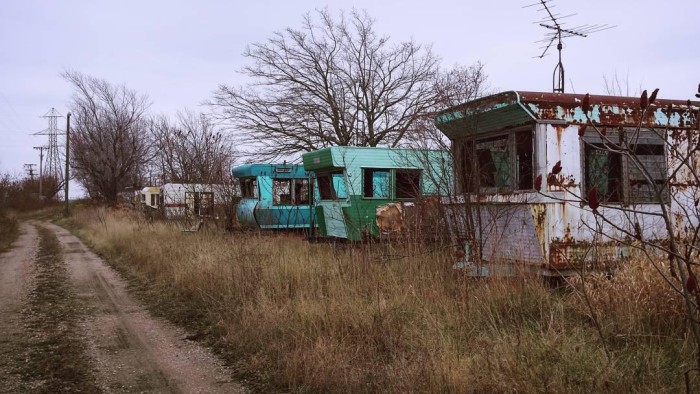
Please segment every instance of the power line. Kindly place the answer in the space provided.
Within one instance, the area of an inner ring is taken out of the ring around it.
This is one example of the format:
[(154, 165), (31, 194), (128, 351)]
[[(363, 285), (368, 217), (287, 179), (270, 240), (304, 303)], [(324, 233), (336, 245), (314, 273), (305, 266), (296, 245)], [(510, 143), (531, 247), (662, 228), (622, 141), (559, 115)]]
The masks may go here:
[(36, 135), (47, 135), (49, 140), (47, 148), (45, 172), (47, 176), (53, 177), (60, 185), (63, 179), (63, 174), (61, 166), (61, 158), (58, 141), (58, 135), (64, 133), (59, 133), (57, 122), (58, 118), (64, 117), (53, 108), (52, 107), (43, 117), (48, 119), (48, 128), (39, 132), (33, 134)]

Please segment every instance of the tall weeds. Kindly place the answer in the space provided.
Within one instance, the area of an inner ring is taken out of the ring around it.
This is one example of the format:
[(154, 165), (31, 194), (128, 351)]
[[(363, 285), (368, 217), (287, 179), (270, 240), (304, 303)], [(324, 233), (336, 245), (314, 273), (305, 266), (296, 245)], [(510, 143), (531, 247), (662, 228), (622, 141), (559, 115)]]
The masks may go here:
[(692, 347), (688, 341), (680, 297), (672, 295), (648, 267), (633, 263), (612, 280), (589, 280), (585, 282), (611, 354), (609, 361), (586, 305), (574, 291), (549, 288), (534, 278), (473, 280), (452, 269), (451, 256), (442, 248), (416, 244), (365, 244), (357, 245), (309, 244), (296, 234), (227, 234), (214, 231), (184, 233), (175, 225), (145, 222), (131, 213), (90, 209), (79, 212), (73, 217), (81, 235), (122, 271), (160, 289), (151, 301), (166, 306), (165, 313), (175, 321), (197, 324), (202, 334), (235, 364), (242, 375), (255, 376), (278, 389), (305, 392), (395, 392), (418, 391), (443, 392), (541, 392), (628, 391), (651, 392), (683, 390), (683, 372), (692, 362)]

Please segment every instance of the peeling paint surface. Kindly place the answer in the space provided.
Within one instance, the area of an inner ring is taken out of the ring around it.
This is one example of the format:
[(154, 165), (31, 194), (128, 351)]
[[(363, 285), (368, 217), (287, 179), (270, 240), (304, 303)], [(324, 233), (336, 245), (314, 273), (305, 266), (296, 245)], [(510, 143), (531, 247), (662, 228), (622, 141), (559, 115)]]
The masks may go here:
[[(599, 96), (590, 96), (589, 113), (584, 113), (582, 106), (583, 95), (524, 92), (506, 92), (450, 109), (446, 112), (464, 112), (460, 121), (445, 126), (439, 117), (436, 123), (453, 141), (476, 134), (478, 139), (525, 127), (524, 118), (512, 115), (516, 109), (530, 114), (530, 124), (534, 131), (534, 177), (541, 176), (541, 193), (526, 190), (485, 194), (458, 196), (445, 203), (452, 214), (451, 231), (463, 239), (465, 235), (465, 223), (472, 222), (476, 226), (483, 260), (490, 264), (500, 264), (506, 261), (518, 261), (544, 273), (571, 271), (597, 262), (606, 267), (630, 256), (634, 248), (611, 240), (630, 240), (630, 233), (646, 240), (659, 240), (668, 238), (666, 225), (661, 215), (662, 205), (651, 202), (626, 202), (604, 203), (594, 213), (585, 202), (585, 147), (578, 133), (581, 125), (590, 119), (595, 125), (613, 129), (607, 134), (617, 133), (617, 127), (631, 128), (640, 125), (648, 130), (659, 127), (668, 128), (666, 144), (682, 152), (700, 145), (697, 128), (700, 103), (677, 100), (658, 100), (642, 112), (638, 98)], [(697, 224), (699, 218), (686, 216), (687, 209), (700, 200), (696, 186), (689, 183), (692, 173), (687, 169), (675, 173), (671, 183), (671, 192), (674, 198), (667, 206), (673, 213), (674, 231), (679, 234), (688, 231), (688, 224)], [(494, 100), (511, 106), (506, 119), (500, 112), (478, 114), (478, 124), (489, 126), (470, 131), (469, 116), (477, 111), (495, 107)], [(700, 152), (693, 157), (691, 166), (700, 172)], [(681, 165), (667, 153), (668, 169)], [(458, 213), (471, 212), (470, 220), (458, 219)], [(628, 183), (624, 183), (626, 198), (632, 193)], [(557, 174), (551, 174), (555, 164), (562, 168)], [(633, 182), (628, 171), (623, 182)], [(655, 164), (656, 158), (643, 159)]]

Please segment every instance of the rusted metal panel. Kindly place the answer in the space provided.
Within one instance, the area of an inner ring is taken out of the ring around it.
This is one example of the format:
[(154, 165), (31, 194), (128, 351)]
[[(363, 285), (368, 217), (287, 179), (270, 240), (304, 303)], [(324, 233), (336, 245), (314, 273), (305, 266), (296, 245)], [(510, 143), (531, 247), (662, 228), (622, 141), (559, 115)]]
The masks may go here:
[[(699, 133), (698, 114), (700, 103), (677, 100), (659, 100), (641, 112), (639, 98), (600, 96), (590, 96), (590, 110), (586, 115), (582, 107), (583, 95), (528, 92), (505, 92), (451, 108), (438, 115), (436, 125), (455, 142), (473, 134), (485, 133), (489, 138), (504, 131), (521, 129), (523, 124), (532, 123), (534, 128), (534, 176), (542, 176), (541, 193), (530, 191), (517, 191), (460, 195), (443, 201), (448, 211), (450, 232), (460, 241), (475, 237), (480, 240), (483, 259), (492, 264), (498, 264), (505, 260), (518, 260), (543, 274), (570, 272), (593, 262), (610, 262), (629, 256), (631, 251), (628, 241), (625, 245), (610, 240), (629, 240), (631, 234), (646, 240), (662, 240), (668, 238), (668, 228), (660, 214), (663, 206), (670, 207), (673, 218), (673, 231), (679, 234), (700, 220), (697, 216), (686, 214), (700, 204), (693, 173), (700, 172), (700, 153), (696, 152), (687, 165), (680, 162), (677, 154), (667, 152), (665, 164), (663, 157), (656, 153), (643, 154), (638, 158), (654, 179), (663, 179), (665, 168), (687, 167), (673, 174), (670, 185), (673, 198), (668, 206), (650, 202), (631, 189), (633, 180), (642, 178), (640, 171), (629, 165), (625, 167), (625, 195), (611, 203), (605, 203), (594, 213), (584, 202), (584, 191), (586, 152), (578, 132), (581, 125), (590, 120), (597, 125), (609, 127), (642, 127), (647, 129), (668, 130), (666, 143), (676, 152), (685, 152), (698, 146)], [(556, 175), (550, 174), (555, 164), (562, 168)], [(456, 215), (464, 210), (471, 212), (471, 216)], [(656, 144), (650, 136), (644, 144)], [(457, 157), (455, 163), (461, 163), (461, 158)], [(650, 133), (658, 140), (658, 134)], [(477, 270), (482, 275), (487, 271)], [(507, 113), (508, 117), (498, 117)]]
[(438, 198), (432, 197), (428, 197), (411, 202), (395, 202), (377, 206), (375, 210), (376, 217), (375, 222), (381, 237), (411, 237), (423, 240), (435, 240), (443, 238), (447, 238), (446, 226), (441, 206)]
[(695, 128), (700, 102), (691, 101), (658, 99), (643, 112), (640, 108), (640, 98), (593, 95), (589, 96), (590, 109), (587, 114), (583, 112), (582, 103), (584, 95), (540, 92), (515, 91), (501, 93), (446, 109), (436, 116), (436, 124), (450, 139), (476, 132), (494, 131), (537, 121), (582, 124), (590, 120), (600, 126), (638, 126), (640, 123), (645, 126), (670, 127), (681, 129)]
[[(695, 124), (697, 112), (700, 107), (700, 102), (691, 102), (690, 108), (687, 101), (658, 99), (646, 109), (642, 120), (643, 112), (640, 108), (640, 98), (594, 95), (590, 95), (590, 109), (587, 117), (597, 124), (613, 126), (636, 126), (640, 124), (652, 126), (668, 126), (676, 128), (692, 128)], [(518, 92), (522, 103), (527, 107), (538, 120), (556, 120), (574, 123), (585, 123), (587, 119), (581, 106), (584, 95), (580, 94), (566, 94), (531, 92)], [(667, 110), (671, 104), (671, 111)]]

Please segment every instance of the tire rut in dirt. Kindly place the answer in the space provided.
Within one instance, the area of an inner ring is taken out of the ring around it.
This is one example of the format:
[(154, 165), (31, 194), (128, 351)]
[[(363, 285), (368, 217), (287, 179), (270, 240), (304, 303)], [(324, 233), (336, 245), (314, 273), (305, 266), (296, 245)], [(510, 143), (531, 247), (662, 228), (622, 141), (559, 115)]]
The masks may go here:
[(68, 275), (60, 245), (54, 234), (43, 227), (39, 227), (39, 248), (35, 261), (35, 269), (33, 277), (33, 285), (27, 295), (26, 303), (21, 314), (25, 331), (22, 340), (18, 342), (19, 348), (14, 357), (15, 370), (13, 372), (21, 377), (23, 389), (32, 392), (42, 393), (99, 392), (89, 361), (85, 355), (85, 347), (81, 339), (79, 324), (82, 312), (68, 279)]
[(81, 302), (88, 306), (89, 313), (82, 323), (89, 356), (93, 360), (99, 384), (105, 391), (119, 393), (146, 392), (153, 393), (236, 393), (245, 392), (244, 388), (231, 379), (231, 372), (206, 349), (184, 340), (187, 334), (175, 327), (151, 316), (145, 309), (128, 294), (126, 282), (100, 258), (92, 252), (74, 236), (59, 226), (47, 224), (64, 247), (70, 280)]

